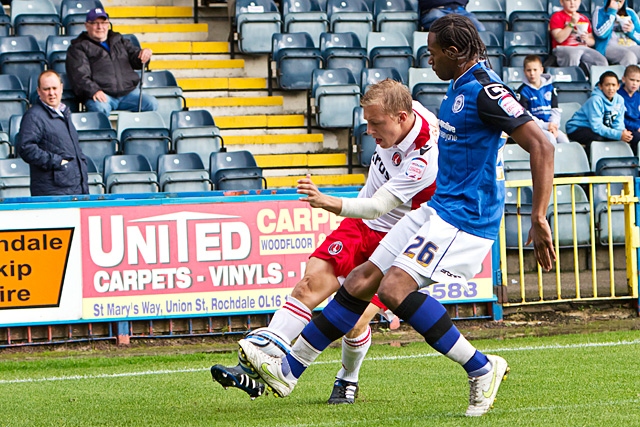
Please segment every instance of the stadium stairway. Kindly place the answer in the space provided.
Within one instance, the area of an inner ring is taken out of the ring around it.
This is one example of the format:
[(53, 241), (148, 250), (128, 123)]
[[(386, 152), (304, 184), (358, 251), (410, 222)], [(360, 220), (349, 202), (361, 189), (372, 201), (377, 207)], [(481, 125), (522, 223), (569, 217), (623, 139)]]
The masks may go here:
[(306, 92), (274, 91), (274, 96), (267, 96), (267, 55), (245, 56), (236, 54), (236, 59), (230, 59), (227, 39), (229, 26), (226, 2), (199, 8), (199, 24), (194, 24), (193, 3), (189, 0), (144, 0), (136, 2), (137, 6), (129, 6), (126, 0), (108, 0), (103, 2), (113, 24), (114, 31), (135, 34), (143, 46), (153, 50), (154, 57), (150, 65), (150, 70), (168, 70), (173, 73), (182, 89), (188, 109), (205, 109), (210, 111), (221, 130), (225, 146), (229, 151), (248, 150), (253, 153), (259, 166), (263, 168), (269, 188), (295, 186), (296, 180), (310, 172), (319, 186), (360, 185), (365, 181), (364, 169), (356, 168), (352, 174), (348, 174), (347, 167), (348, 132), (344, 130), (334, 132), (316, 130), (308, 135), (306, 131)]

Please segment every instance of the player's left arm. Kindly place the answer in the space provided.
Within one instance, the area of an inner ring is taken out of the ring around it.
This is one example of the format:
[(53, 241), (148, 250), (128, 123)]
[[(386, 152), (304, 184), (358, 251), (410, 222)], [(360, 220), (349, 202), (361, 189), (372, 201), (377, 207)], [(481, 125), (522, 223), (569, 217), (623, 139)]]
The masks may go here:
[(477, 104), (480, 118), (487, 124), (501, 129), (508, 134), (521, 146), (530, 153), (530, 159), (534, 192), (531, 218), (532, 224), (527, 244), (533, 240), (536, 259), (545, 270), (550, 270), (555, 259), (555, 253), (551, 236), (550, 228), (546, 219), (546, 213), (552, 189), (554, 170), (554, 148), (540, 129), (532, 119), (531, 115), (516, 101), (511, 90), (503, 84), (495, 83), (486, 86), (478, 95)]

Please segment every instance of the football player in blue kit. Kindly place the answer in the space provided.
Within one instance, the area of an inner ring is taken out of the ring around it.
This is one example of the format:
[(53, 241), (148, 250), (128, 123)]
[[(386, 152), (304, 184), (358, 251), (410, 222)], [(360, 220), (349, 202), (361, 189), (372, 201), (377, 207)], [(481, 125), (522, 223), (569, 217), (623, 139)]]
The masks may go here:
[(466, 416), (481, 416), (491, 408), (502, 380), (510, 370), (506, 360), (499, 356), (486, 355), (475, 349), (455, 327), (446, 310), (437, 300), (418, 290), (434, 283), (464, 283), (480, 271), (482, 262), (497, 238), (504, 207), (504, 179), (501, 156), (504, 140), (501, 136), (504, 131), (529, 152), (534, 190), (531, 227), (528, 240), (533, 242), (535, 257), (543, 269), (551, 269), (555, 254), (546, 212), (552, 188), (554, 148), (511, 91), (485, 63), (486, 49), (471, 21), (460, 15), (451, 14), (434, 21), (428, 36), (429, 61), (438, 77), (451, 82), (438, 116), (440, 126), (437, 189), (431, 200), (403, 217), (384, 238), (369, 260), (351, 272), (334, 298), (304, 329), (289, 354), (282, 358), (271, 357), (246, 340), (239, 341), (240, 351), (276, 396), (284, 397), (290, 394), (303, 372), (329, 344), (350, 330), (376, 291), (383, 303), (399, 317), (416, 329), (434, 349), (461, 365), (468, 375), (470, 394)]

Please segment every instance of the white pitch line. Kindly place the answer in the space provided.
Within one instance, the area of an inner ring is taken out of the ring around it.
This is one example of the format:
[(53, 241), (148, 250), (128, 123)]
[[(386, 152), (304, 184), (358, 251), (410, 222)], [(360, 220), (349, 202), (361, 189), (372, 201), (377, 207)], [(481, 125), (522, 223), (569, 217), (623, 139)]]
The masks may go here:
[[(31, 383), (44, 382), (94, 379), (130, 377), (140, 376), (196, 372), (206, 371), (210, 368), (181, 368), (183, 369), (163, 370), (151, 370), (136, 372), (130, 372), (107, 374), (62, 376), (58, 377), (32, 378), (0, 380), (0, 385), (5, 384)], [(569, 344), (559, 344), (540, 346), (506, 347), (489, 349), (492, 352), (507, 352), (532, 351), (584, 348), (607, 347), (635, 345), (640, 344), (640, 339), (630, 341), (600, 342), (591, 343)], [(373, 357), (365, 359), (368, 361), (389, 361), (413, 359), (429, 357), (442, 356), (436, 352), (412, 355)], [(339, 363), (339, 360), (330, 360), (313, 363), (318, 365), (323, 364), (332, 364)]]

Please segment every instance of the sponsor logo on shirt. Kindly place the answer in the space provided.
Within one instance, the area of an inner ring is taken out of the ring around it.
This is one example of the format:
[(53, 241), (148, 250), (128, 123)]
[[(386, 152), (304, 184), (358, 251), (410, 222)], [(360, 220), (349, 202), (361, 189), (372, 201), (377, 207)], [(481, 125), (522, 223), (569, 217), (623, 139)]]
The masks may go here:
[(522, 115), (525, 111), (523, 107), (514, 97), (507, 93), (507, 94), (498, 100), (498, 105), (510, 116), (516, 118)]
[(407, 168), (406, 172), (406, 176), (410, 179), (417, 181), (421, 180), (426, 170), (427, 166), (427, 162), (422, 158), (413, 158)]
[(461, 111), (463, 109), (464, 105), (464, 96), (461, 94), (455, 98), (454, 103), (452, 107), (452, 111), (453, 113), (457, 113)]

